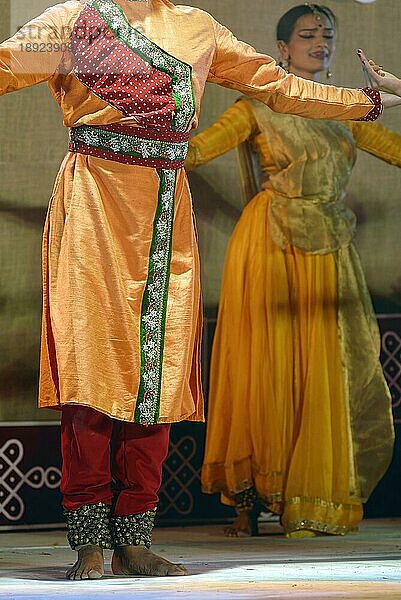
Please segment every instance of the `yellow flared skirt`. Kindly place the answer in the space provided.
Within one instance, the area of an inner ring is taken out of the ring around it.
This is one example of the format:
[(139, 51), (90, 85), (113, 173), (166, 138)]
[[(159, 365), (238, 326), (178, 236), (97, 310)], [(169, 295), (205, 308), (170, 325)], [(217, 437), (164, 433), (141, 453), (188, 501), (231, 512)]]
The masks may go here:
[[(206, 450), (202, 474), (202, 485), (205, 492), (221, 492), (223, 503), (233, 504), (233, 495), (254, 485), (259, 496), (273, 512), (280, 513), (283, 526), (288, 534), (301, 530), (343, 534), (355, 529), (362, 517), (361, 491), (358, 476), (358, 440), (354, 439), (353, 411), (349, 405), (348, 369), (344, 365), (344, 341), (348, 336), (340, 333), (340, 314), (338, 253), (319, 255), (306, 254), (289, 245), (285, 250), (275, 245), (269, 233), (268, 207), (270, 194), (267, 190), (258, 195), (248, 204), (233, 234), (227, 254), (212, 358)], [(388, 390), (384, 381), (376, 352), (372, 359), (375, 364), (370, 382), (375, 388), (374, 395), (379, 397), (385, 414), (375, 416), (382, 424), (380, 432), (368, 423), (364, 436), (373, 438), (366, 444), (374, 449), (383, 444), (380, 436), (387, 435), (380, 468), (380, 477), (390, 460), (392, 430)], [(368, 294), (363, 282), (353, 295)], [(371, 321), (366, 336), (371, 339)], [(370, 459), (376, 461), (373, 450)]]

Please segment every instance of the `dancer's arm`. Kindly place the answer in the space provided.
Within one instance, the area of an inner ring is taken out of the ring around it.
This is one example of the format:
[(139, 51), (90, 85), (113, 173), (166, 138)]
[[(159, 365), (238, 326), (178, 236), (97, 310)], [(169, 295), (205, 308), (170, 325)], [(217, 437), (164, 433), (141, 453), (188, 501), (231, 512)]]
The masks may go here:
[(236, 147), (243, 142), (248, 139), (257, 126), (253, 113), (247, 102), (243, 100), (239, 100), (222, 114), (212, 125), (202, 132), (196, 135), (190, 140), (188, 154), (185, 163), (185, 167), (188, 171), (205, 164), (223, 154)]
[(366, 123), (349, 121), (343, 124), (348, 126), (352, 132), (355, 141), (358, 148), (371, 154), (387, 162), (396, 166), (401, 167), (401, 135), (388, 129), (380, 123)]
[(216, 46), (215, 54), (209, 73), (208, 80), (226, 87), (236, 89), (267, 104), (273, 111), (296, 114), (301, 116), (328, 119), (354, 119), (375, 120), (380, 114), (382, 109), (380, 96), (378, 92), (336, 87), (317, 83), (288, 74), (276, 64), (273, 58), (267, 55), (257, 53), (251, 46), (237, 40), (229, 30), (213, 20), (215, 30)]
[(80, 2), (73, 0), (47, 9), (42, 15), (29, 22), (12, 37), (0, 45), (0, 95), (15, 91), (49, 80), (57, 70), (62, 60), (64, 52), (68, 51), (68, 47), (72, 24), (82, 8)]

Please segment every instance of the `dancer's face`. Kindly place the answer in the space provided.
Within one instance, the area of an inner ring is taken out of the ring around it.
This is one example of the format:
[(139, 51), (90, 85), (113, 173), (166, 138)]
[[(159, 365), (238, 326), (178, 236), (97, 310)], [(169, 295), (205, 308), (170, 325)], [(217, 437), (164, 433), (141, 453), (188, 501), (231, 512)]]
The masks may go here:
[(278, 46), (283, 60), (289, 63), (289, 71), (304, 78), (313, 79), (319, 73), (328, 69), (335, 50), (335, 32), (329, 19), (323, 14), (319, 12), (319, 17), (313, 14), (307, 14), (302, 16), (297, 20), (289, 42), (278, 41)]

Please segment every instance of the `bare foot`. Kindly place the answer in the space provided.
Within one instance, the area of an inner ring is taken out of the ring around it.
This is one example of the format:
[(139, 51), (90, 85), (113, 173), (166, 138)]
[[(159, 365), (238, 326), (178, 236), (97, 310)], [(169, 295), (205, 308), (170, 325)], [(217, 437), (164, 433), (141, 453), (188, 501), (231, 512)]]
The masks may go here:
[(87, 544), (78, 549), (78, 558), (74, 565), (67, 571), (66, 576), (69, 580), (100, 579), (104, 574), (104, 566), (103, 551), (99, 546)]
[(181, 576), (187, 574), (186, 568), (181, 564), (175, 564), (170, 562), (163, 558), (158, 556), (142, 545), (137, 546), (122, 546), (114, 551), (112, 559), (112, 571), (114, 575), (130, 576), (135, 575), (164, 576)]
[(224, 534), (228, 537), (249, 537), (257, 534), (257, 520), (253, 516), (250, 511), (241, 510), (238, 514), (232, 525), (228, 526), (224, 528)]

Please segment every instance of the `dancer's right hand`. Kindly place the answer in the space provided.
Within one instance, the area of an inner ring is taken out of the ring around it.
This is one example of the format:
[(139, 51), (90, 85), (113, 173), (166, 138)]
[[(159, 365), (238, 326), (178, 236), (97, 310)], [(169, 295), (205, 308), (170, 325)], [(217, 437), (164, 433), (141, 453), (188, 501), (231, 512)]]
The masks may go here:
[(362, 50), (358, 50), (358, 56), (362, 63), (367, 85), (370, 87), (378, 89), (401, 97), (401, 79), (389, 72), (384, 70), (382, 66), (377, 64), (372, 60), (367, 59), (367, 58)]

